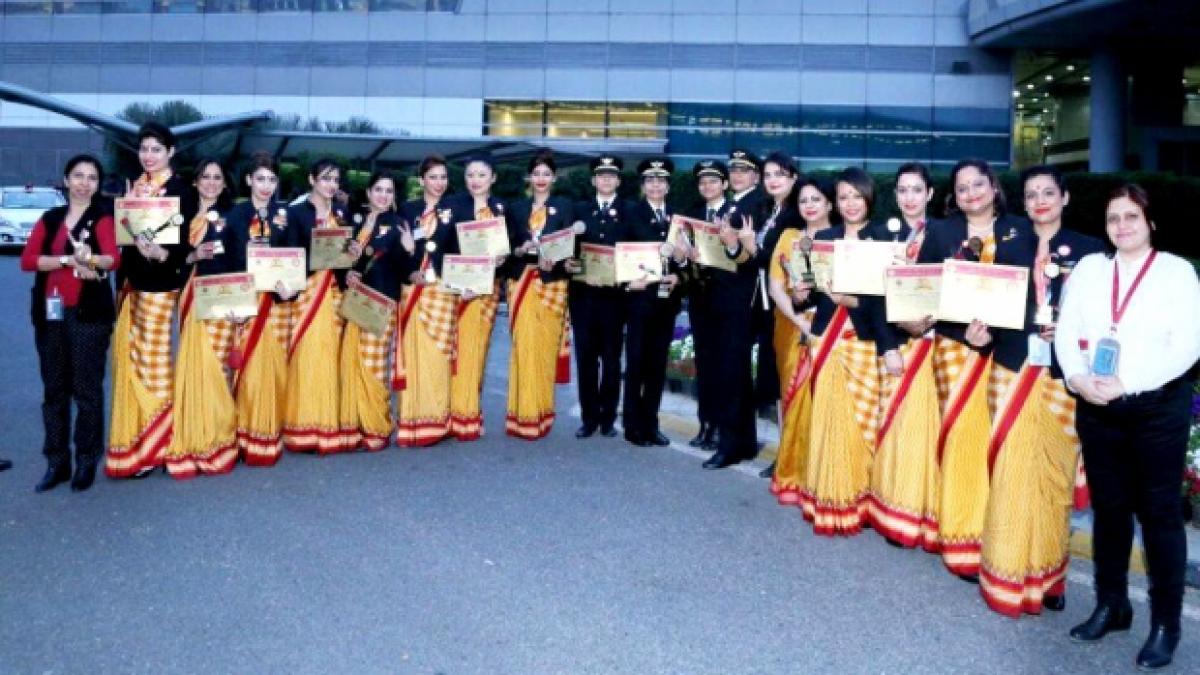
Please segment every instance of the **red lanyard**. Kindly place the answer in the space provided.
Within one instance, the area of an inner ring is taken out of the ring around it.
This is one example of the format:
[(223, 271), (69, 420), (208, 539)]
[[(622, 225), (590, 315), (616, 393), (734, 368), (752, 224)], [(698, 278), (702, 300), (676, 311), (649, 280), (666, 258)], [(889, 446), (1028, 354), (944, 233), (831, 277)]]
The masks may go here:
[(1147, 259), (1134, 279), (1123, 300), (1119, 301), (1119, 259), (1114, 260), (1114, 269), (1111, 301), (1112, 329), (1115, 333), (1117, 325), (1123, 316), (1131, 299), (1157, 255), (1157, 251), (1152, 250)]

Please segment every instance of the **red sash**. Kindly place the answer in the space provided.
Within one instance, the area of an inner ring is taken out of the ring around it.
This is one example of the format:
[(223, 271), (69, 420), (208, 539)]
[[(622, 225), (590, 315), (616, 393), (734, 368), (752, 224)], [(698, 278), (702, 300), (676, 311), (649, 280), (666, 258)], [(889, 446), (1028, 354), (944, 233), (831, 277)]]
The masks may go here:
[(537, 275), (537, 269), (530, 266), (527, 266), (521, 275), (518, 281), (518, 287), (513, 299), (510, 320), (510, 330), (514, 330), (516, 325), (517, 319), (524, 300), (527, 293)]
[(333, 274), (327, 270), (320, 273), (321, 277), (316, 291), (313, 296), (313, 300), (309, 304), (297, 327), (288, 350), (288, 358), (291, 359), (295, 350), (311, 325), (333, 281)]
[(951, 429), (964, 408), (968, 400), (981, 379), (986, 368), (989, 357), (978, 354), (960, 394), (954, 400), (944, 415), (938, 438), (938, 451), (937, 458), (939, 466), (942, 462), (945, 445)]
[(893, 396), (882, 423), (876, 436), (876, 449), (880, 447), (895, 417), (899, 408), (906, 396), (921, 366), (930, 354), (933, 343), (932, 339), (921, 338), (915, 350), (911, 363), (907, 366), (894, 396)]
[(989, 477), (991, 476), (996, 459), (1002, 446), (1033, 389), (1044, 368), (1043, 366), (1027, 366), (1022, 371), (1013, 385), (1015, 389), (1006, 406), (996, 423), (989, 445), (988, 462)]
[(242, 362), (239, 368), (234, 369), (233, 397), (236, 398), (241, 380), (241, 376), (248, 363), (252, 359), (260, 339), (270, 319), (269, 315), (274, 303), (272, 293), (263, 293), (258, 306), (258, 312), (250, 326), (250, 331), (246, 340), (246, 346), (243, 352)]
[(185, 325), (191, 310), (194, 298), (194, 290), (193, 283), (196, 276), (195, 271), (193, 270), (182, 292), (179, 303), (179, 319), (178, 323), (181, 329)]
[(810, 387), (814, 394), (819, 375), (823, 368), (836, 343), (840, 340), (843, 329), (849, 317), (845, 307), (839, 305), (835, 311), (824, 333), (824, 337), (814, 358), (810, 383)]

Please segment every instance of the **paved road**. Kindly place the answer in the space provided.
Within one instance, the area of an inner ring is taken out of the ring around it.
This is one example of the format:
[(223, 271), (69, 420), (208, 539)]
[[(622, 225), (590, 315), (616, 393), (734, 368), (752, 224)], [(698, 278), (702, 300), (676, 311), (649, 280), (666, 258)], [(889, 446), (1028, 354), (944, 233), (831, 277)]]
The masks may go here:
[[(890, 548), (871, 532), (850, 540), (816, 539), (794, 510), (776, 507), (762, 480), (737, 471), (702, 472), (695, 457), (668, 449), (639, 449), (608, 439), (574, 440), (570, 388), (560, 389), (560, 420), (549, 439), (533, 444), (502, 437), (507, 333), (498, 330), (486, 393), (487, 437), (479, 442), (356, 456), (287, 456), (275, 469), (238, 468), (232, 475), (178, 483), (160, 474), (137, 483), (100, 480), (89, 493), (34, 495), (31, 488), (41, 474), (38, 378), (27, 317), (28, 285), (11, 258), (0, 258), (0, 313), (14, 320), (0, 324), (0, 369), (8, 379), (0, 394), (1, 453), (18, 461), (16, 469), (0, 475), (0, 672), (290, 672), (534, 673), (1061, 672), (1128, 672), (1145, 631), (1146, 607), (1137, 603), (1137, 630), (1089, 648), (1072, 645), (1064, 634), (1091, 609), (1089, 589), (1072, 583), (1066, 613), (1013, 621), (987, 611), (974, 588), (947, 574), (934, 556)], [(1176, 672), (1200, 665), (1199, 623), (1189, 618)]]

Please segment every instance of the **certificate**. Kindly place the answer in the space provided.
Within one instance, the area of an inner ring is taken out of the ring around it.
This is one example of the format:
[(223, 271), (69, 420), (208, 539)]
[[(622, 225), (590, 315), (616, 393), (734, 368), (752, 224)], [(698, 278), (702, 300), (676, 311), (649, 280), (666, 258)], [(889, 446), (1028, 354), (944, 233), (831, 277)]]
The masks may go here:
[(814, 277), (814, 284), (819, 291), (829, 292), (832, 284), (833, 266), (834, 242), (827, 240), (814, 240), (810, 254), (811, 270)]
[(340, 303), (338, 312), (341, 317), (356, 324), (363, 330), (378, 334), (385, 334), (393, 317), (396, 304), (394, 300), (357, 280), (352, 279), (349, 283)]
[(885, 296), (885, 272), (888, 267), (904, 259), (905, 244), (901, 242), (887, 242), (844, 239), (834, 241), (832, 291), (838, 293)]
[(274, 291), (277, 284), (281, 282), (288, 288), (294, 291), (306, 288), (305, 248), (278, 248), (250, 245), (247, 249), (247, 271), (253, 275), (257, 291)]
[(924, 264), (920, 265), (896, 265), (885, 269), (887, 321), (892, 323), (916, 321), (938, 316), (943, 268), (941, 264)]
[(615, 263), (615, 247), (598, 245), (589, 243), (581, 243), (580, 248), (580, 256), (584, 269), (576, 278), (589, 285), (601, 287), (616, 286)]
[(725, 246), (719, 236), (721, 226), (713, 223), (699, 222), (693, 227), (695, 245), (698, 251), (700, 264), (730, 272), (737, 272), (737, 262), (728, 256)]
[(257, 313), (258, 303), (253, 274), (248, 273), (233, 273), (196, 277), (193, 284), (193, 310), (198, 318), (205, 320), (254, 317)]
[(1029, 269), (1024, 267), (981, 263), (950, 259), (943, 262), (942, 291), (940, 297), (938, 316), (940, 320), (958, 323), (968, 323), (977, 319), (991, 327), (1020, 330), (1024, 328)]
[(180, 244), (181, 221), (179, 197), (158, 197), (154, 198), (115, 198), (116, 241), (117, 245), (134, 245), (137, 237), (151, 237), (154, 243), (161, 245), (169, 245)]
[(463, 255), (474, 256), (487, 256), (493, 258), (511, 253), (504, 217), (498, 217), (482, 220), (462, 222), (456, 225), (459, 247)]
[(615, 271), (615, 282), (622, 283), (636, 281), (659, 282), (663, 275), (662, 271), (663, 265), (661, 255), (662, 242), (617, 242), (615, 249), (614, 265)]
[(575, 256), (575, 232), (571, 227), (567, 228), (541, 236), (539, 240), (539, 253), (542, 258), (551, 262), (556, 263)]
[(445, 255), (442, 262), (442, 290), (451, 293), (461, 294), (468, 289), (478, 295), (489, 295), (493, 293), (495, 271), (494, 258), (489, 256)]
[(347, 244), (352, 234), (351, 228), (347, 227), (314, 228), (311, 233), (311, 256), (309, 261), (311, 270), (347, 269), (353, 266), (355, 259), (347, 250)]
[(611, 246), (606, 246), (588, 243), (581, 243), (580, 248), (580, 258), (584, 270), (575, 277), (584, 283), (594, 286), (607, 287), (616, 285), (615, 266), (615, 248)]

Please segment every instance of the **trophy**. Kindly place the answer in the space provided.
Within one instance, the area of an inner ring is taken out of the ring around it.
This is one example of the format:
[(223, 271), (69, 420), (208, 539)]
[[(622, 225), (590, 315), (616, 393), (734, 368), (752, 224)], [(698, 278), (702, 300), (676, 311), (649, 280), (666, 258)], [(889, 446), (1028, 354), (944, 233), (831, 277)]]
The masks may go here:
[[(565, 266), (568, 273), (575, 274), (586, 274), (584, 259), (581, 257), (576, 257), (566, 261)], [(572, 224), (571, 228), (577, 238), (583, 235), (587, 230), (586, 224), (582, 221), (577, 221)]]
[(967, 247), (971, 253), (975, 256), (976, 260), (980, 259), (983, 249), (983, 241), (980, 237), (974, 236), (967, 241)]
[[(664, 279), (668, 272), (669, 268), (669, 261), (674, 252), (674, 246), (669, 243), (663, 243), (659, 250), (662, 263), (662, 275)], [(671, 291), (671, 287), (664, 281), (660, 281), (657, 291), (657, 297), (662, 299), (669, 298)]]
[(801, 275), (801, 281), (806, 284), (815, 285), (815, 276), (812, 270), (812, 265), (810, 255), (813, 248), (813, 239), (803, 235), (795, 245), (800, 251), (804, 265), (804, 270)]

